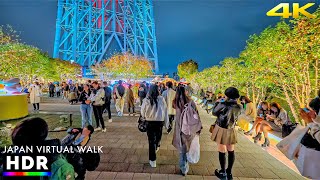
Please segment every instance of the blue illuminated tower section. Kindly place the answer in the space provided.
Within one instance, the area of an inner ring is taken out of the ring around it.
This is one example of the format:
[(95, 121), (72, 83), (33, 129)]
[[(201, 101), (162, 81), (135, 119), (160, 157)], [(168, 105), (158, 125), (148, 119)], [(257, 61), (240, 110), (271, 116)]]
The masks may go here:
[(58, 0), (58, 6), (56, 24), (56, 30), (53, 57), (75, 62), (81, 65), (85, 69), (99, 63), (103, 60), (107, 59), (115, 53), (124, 53), (128, 52), (138, 56), (143, 56), (151, 61), (156, 72), (158, 71), (158, 63), (157, 48), (153, 7), (152, 0)]

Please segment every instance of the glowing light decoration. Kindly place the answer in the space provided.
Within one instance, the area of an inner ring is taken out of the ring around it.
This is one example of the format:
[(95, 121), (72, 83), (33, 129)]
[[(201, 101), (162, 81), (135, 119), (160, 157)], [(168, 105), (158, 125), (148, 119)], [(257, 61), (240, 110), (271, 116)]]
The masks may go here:
[(21, 90), (20, 79), (16, 78), (12, 78), (14, 79), (11, 79), (7, 81), (0, 81), (0, 95), (6, 95), (17, 94), (21, 94)]

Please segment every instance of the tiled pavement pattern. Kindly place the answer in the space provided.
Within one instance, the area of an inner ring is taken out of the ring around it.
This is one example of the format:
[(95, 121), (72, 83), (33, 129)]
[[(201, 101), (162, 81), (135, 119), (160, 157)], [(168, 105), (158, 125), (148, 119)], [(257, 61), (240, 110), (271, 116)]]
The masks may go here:
[[(148, 146), (146, 134), (138, 131), (137, 126), (137, 117), (115, 117), (113, 123), (106, 123), (107, 129), (106, 133), (99, 132), (94, 134), (89, 144), (92, 146), (104, 146), (99, 167), (93, 172), (88, 172), (86, 176), (87, 180), (100, 179), (159, 179), (163, 180), (168, 179), (217, 179), (213, 174), (215, 169), (219, 167), (217, 147), (215, 143), (210, 140), (210, 134), (208, 131), (209, 127), (213, 120), (211, 116), (200, 110), (203, 126), (203, 130), (200, 137), (201, 151), (201, 157), (199, 163), (190, 166), (190, 170), (186, 178), (179, 175), (178, 158), (178, 153), (171, 144), (172, 138), (172, 134), (168, 135), (163, 133), (160, 150), (157, 155), (157, 168), (150, 168), (148, 161)], [(259, 146), (251, 142), (240, 133), (238, 137), (239, 142), (236, 146), (236, 160), (233, 171), (234, 179), (286, 179), (291, 180), (304, 178), (284, 165), (266, 152)], [(48, 112), (54, 107), (68, 111), (78, 111), (79, 105), (72, 106), (65, 104), (56, 105), (49, 105)], [(46, 106), (43, 104), (43, 110), (46, 111)]]

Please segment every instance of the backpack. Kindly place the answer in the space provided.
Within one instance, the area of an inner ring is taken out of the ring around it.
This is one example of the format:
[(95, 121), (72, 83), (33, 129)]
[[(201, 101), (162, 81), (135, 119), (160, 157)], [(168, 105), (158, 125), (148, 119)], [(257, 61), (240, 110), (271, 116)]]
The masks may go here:
[(119, 97), (123, 97), (125, 93), (125, 87), (123, 85), (119, 85), (117, 88), (118, 94), (121, 96)]
[(199, 115), (195, 108), (195, 107), (192, 106), (192, 102), (190, 102), (184, 105), (184, 109), (181, 114), (181, 130), (185, 135), (193, 135), (197, 133), (197, 132), (201, 130), (202, 126)]
[(110, 102), (112, 97), (112, 92), (110, 88), (108, 87), (104, 87), (105, 95), (105, 102)]
[(71, 180), (75, 179), (75, 174), (74, 169), (72, 165), (68, 163), (64, 156), (60, 156), (58, 159), (51, 164), (51, 173), (50, 179), (55, 180), (61, 179), (66, 180)]

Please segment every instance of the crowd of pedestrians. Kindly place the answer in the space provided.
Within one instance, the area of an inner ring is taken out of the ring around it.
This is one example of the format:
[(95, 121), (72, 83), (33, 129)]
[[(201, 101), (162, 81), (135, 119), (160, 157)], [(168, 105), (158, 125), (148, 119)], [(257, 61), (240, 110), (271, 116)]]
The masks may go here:
[[(216, 169), (214, 173), (219, 179), (233, 179), (232, 172), (233, 165), (235, 161), (235, 144), (238, 142), (237, 137), (236, 126), (245, 131), (244, 134), (252, 137), (256, 144), (264, 137), (264, 142), (260, 146), (265, 147), (270, 146), (269, 132), (276, 131), (282, 132), (283, 126), (288, 126), (293, 124), (286, 110), (276, 102), (261, 102), (256, 105), (246, 96), (240, 96), (240, 92), (234, 86), (226, 89), (224, 93), (218, 92), (217, 94), (207, 91), (200, 90), (199, 96), (202, 100), (200, 104), (203, 108), (216, 117), (216, 120), (210, 128), (211, 140), (217, 143), (219, 161), (220, 165), (220, 169)], [(168, 135), (173, 129), (173, 136), (172, 143), (179, 153), (179, 165), (181, 175), (187, 175), (189, 168), (189, 163), (194, 162), (190, 160), (190, 152), (195, 147), (191, 147), (194, 141), (200, 141), (196, 137), (200, 136), (202, 128), (201, 122), (196, 103), (192, 100), (191, 96), (193, 93), (190, 85), (181, 83), (175, 84), (170, 81), (166, 83), (155, 83), (149, 84), (143, 81), (139, 86), (137, 95), (141, 109), (140, 116), (146, 123), (146, 129), (149, 146), (149, 163), (151, 167), (157, 167), (157, 153), (161, 145), (162, 132), (164, 127)], [(136, 107), (135, 94), (131, 84), (127, 84), (120, 80), (111, 88), (107, 82), (89, 81), (85, 84), (81, 85), (75, 84), (68, 84), (64, 82), (60, 85), (49, 84), (49, 96), (53, 97), (55, 93), (58, 97), (57, 90), (62, 93), (63, 98), (71, 100), (70, 95), (77, 97), (76, 100), (81, 103), (80, 107), (82, 119), (82, 128), (92, 125), (92, 113), (96, 121), (96, 127), (93, 131), (99, 131), (106, 132), (106, 129), (103, 117), (103, 113), (108, 113), (108, 122), (112, 122), (110, 105), (113, 98), (118, 117), (123, 116), (125, 103), (127, 105), (129, 116), (136, 113)], [(305, 147), (320, 150), (320, 130), (319, 121), (320, 98), (318, 97), (311, 101), (308, 107), (300, 109), (300, 115), (310, 127), (302, 142)], [(30, 101), (33, 105), (35, 110), (39, 110), (39, 97), (41, 93), (41, 88), (36, 80), (29, 89), (30, 95)], [(254, 124), (249, 128), (250, 123)], [(200, 153), (200, 147), (197, 147)]]

